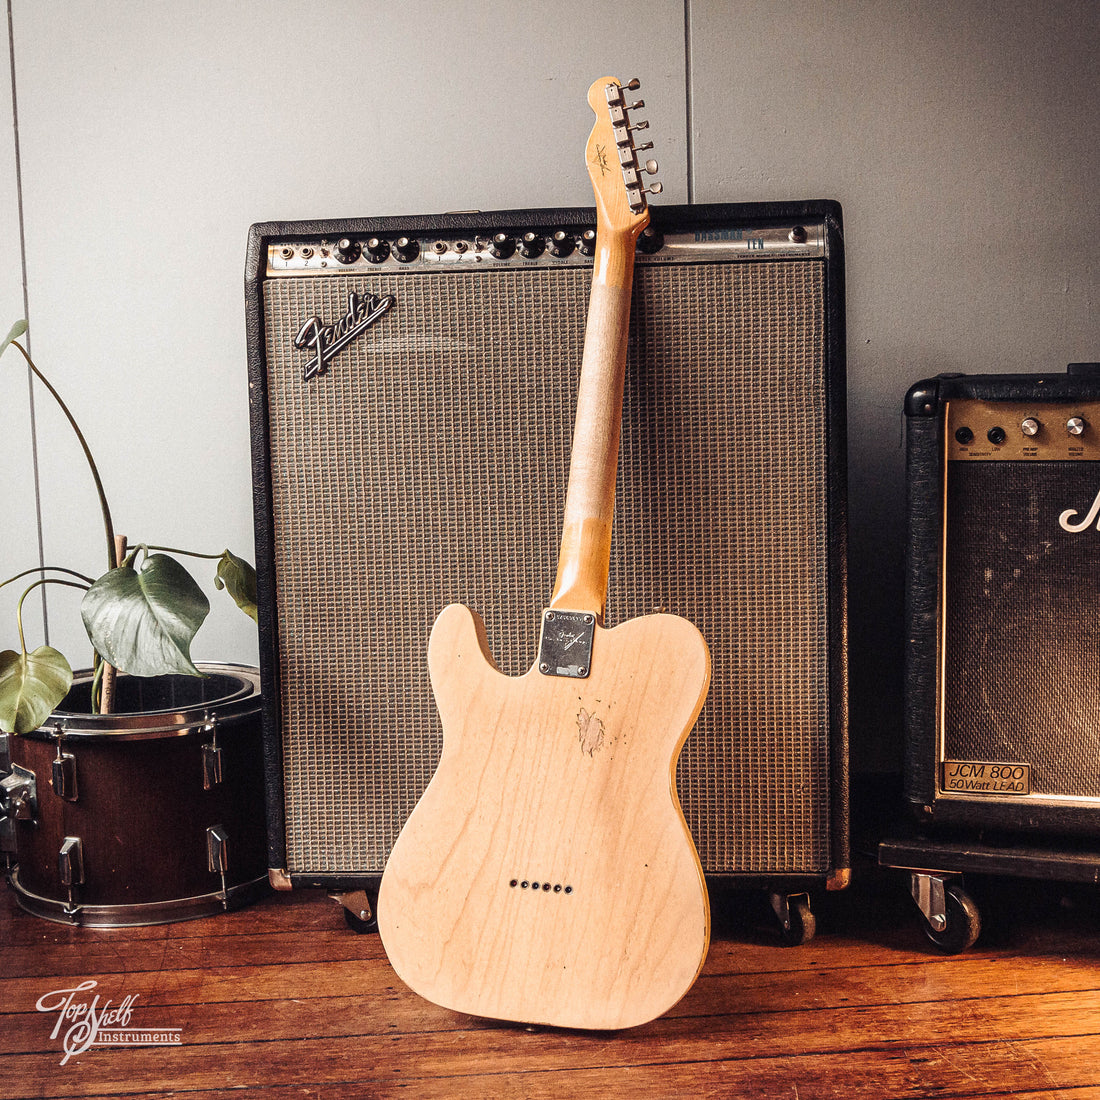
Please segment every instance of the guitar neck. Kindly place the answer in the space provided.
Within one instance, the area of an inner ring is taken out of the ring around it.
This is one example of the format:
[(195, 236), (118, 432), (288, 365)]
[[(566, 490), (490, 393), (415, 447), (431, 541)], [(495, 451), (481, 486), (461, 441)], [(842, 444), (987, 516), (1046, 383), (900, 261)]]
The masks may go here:
[(607, 589), (634, 262), (636, 240), (647, 218), (625, 229), (599, 228), (585, 338), (557, 577), (549, 607), (591, 612), (602, 620)]

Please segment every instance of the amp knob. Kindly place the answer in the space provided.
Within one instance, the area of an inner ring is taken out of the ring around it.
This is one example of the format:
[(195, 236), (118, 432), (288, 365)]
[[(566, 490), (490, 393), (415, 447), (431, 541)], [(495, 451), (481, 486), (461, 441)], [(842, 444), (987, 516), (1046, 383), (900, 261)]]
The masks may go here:
[(551, 254), (556, 257), (563, 258), (568, 256), (573, 252), (575, 245), (575, 240), (572, 235), (563, 231), (559, 230), (552, 235), (548, 247)]
[(533, 232), (526, 232), (520, 240), (518, 247), (520, 252), (523, 257), (530, 259), (536, 258), (541, 255), (545, 247), (545, 241), (541, 236)]
[(365, 249), (366, 256), (369, 262), (374, 263), (383, 263), (390, 253), (390, 247), (388, 242), (383, 239), (372, 237), (366, 242)]
[(403, 236), (393, 242), (392, 251), (396, 259), (403, 263), (408, 263), (414, 260), (419, 256), (420, 248), (419, 243), (416, 239)]
[(637, 241), (637, 249), (644, 254), (653, 254), (659, 251), (664, 243), (663, 235), (658, 231), (651, 224), (641, 233)]
[(1066, 425), (1066, 430), (1069, 435), (1074, 436), (1081, 436), (1086, 431), (1086, 421), (1077, 415), (1068, 419)]
[(490, 254), (499, 259), (508, 259), (513, 255), (516, 249), (516, 243), (515, 239), (502, 232), (494, 235), (490, 243), (489, 248)]
[(1032, 417), (1027, 417), (1021, 423), (1020, 427), (1023, 434), (1027, 437), (1034, 437), (1038, 435), (1041, 429), (1041, 425), (1039, 421)]
[(340, 264), (351, 264), (358, 260), (363, 252), (360, 243), (349, 238), (343, 238), (336, 243), (333, 249), (333, 256)]
[(579, 246), (581, 253), (587, 256), (593, 255), (596, 243), (596, 231), (592, 229), (588, 229), (581, 235)]

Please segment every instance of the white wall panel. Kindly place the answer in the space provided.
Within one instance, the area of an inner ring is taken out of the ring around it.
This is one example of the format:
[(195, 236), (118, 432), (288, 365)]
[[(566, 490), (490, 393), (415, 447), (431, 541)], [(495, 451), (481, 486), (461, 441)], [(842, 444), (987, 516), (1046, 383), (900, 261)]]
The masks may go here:
[[(9, 349), (0, 360), (0, 542), (0, 582), (39, 563), (39, 555), (32, 447), (31, 395), (26, 364), (15, 349)], [(15, 138), (8, 42), (6, 33), (0, 43), (0, 256), (0, 340), (6, 335), (12, 323), (23, 316), (24, 306), (20, 247)], [(19, 648), (15, 612), (21, 592), (34, 580), (33, 576), (0, 589), (0, 650)], [(23, 608), (28, 647), (32, 649), (43, 643), (41, 600), (32, 596)]]
[[(100, 463), (120, 531), (136, 540), (218, 551), (226, 545), (252, 555), (242, 279), (246, 230), (253, 221), (592, 203), (582, 151), (592, 121), (585, 94), (590, 81), (604, 74), (642, 77), (668, 194), (686, 199), (685, 126), (682, 4), (651, 0), (633, 9), (645, 33), (622, 34), (619, 5), (566, 1), (546, 8), (495, 1), (478, 3), (298, 0), (264, 3), (14, 0), (14, 38), (23, 158), (31, 321), (36, 354), (78, 414)], [(78, 453), (55, 414), (39, 406), (46, 557), (96, 571), (103, 557), (95, 499)], [(255, 660), (252, 626), (211, 589), (215, 611), (195, 642), (201, 658)], [(60, 608), (50, 618), (54, 642), (80, 649), (83, 631)]]

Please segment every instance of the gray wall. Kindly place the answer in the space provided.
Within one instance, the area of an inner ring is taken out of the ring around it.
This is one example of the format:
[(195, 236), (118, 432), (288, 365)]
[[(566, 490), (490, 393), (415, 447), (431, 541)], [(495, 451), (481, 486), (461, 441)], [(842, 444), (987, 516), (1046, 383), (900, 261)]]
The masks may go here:
[[(573, 0), (554, 3), (291, 0), (237, 4), (210, 0), (9, 0), (13, 79), (0, 72), (0, 328), (29, 311), (33, 352), (77, 412), (101, 465), (119, 529), (135, 540), (252, 554), (242, 287), (246, 227), (257, 220), (591, 203), (580, 153), (591, 122), (584, 91), (600, 74), (641, 77), (669, 203), (835, 197), (846, 211), (851, 522), (851, 599), (854, 768), (869, 771), (895, 764), (900, 690), (903, 475), (901, 399), (911, 381), (941, 370), (1058, 370), (1071, 360), (1098, 358), (1095, 181), (1100, 162), (1095, 61), (1100, 45), (1100, 6), (1091, 0), (788, 0), (639, 0), (629, 5)], [(40, 536), (46, 562), (97, 572), (103, 556), (93, 489), (65, 426), (40, 392), (31, 409), (25, 373), (8, 353), (0, 375), (1, 579), (37, 561)], [(194, 645), (198, 658), (255, 661), (254, 634), (244, 617), (219, 603)], [(84, 663), (76, 593), (60, 590), (48, 598), (50, 640)], [(14, 647), (14, 600), (0, 592), (0, 646)], [(27, 613), (28, 644), (43, 640), (39, 608)]]

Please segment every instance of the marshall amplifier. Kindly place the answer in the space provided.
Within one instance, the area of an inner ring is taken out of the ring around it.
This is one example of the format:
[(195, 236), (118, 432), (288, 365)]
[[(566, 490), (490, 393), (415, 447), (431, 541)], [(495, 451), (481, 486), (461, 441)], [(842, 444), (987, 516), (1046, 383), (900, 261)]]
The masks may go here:
[[(277, 885), (359, 890), (375, 885), (402, 824), (434, 771), (442, 741), (425, 664), (429, 632), (438, 611), (455, 600), (477, 609), (487, 622), (489, 646), (505, 673), (521, 675), (535, 659), (541, 611), (553, 588), (591, 275), (594, 211), (555, 209), (253, 226), (249, 240), (247, 294), (262, 671), (264, 681), (271, 878)], [(711, 645), (714, 679), (704, 711), (680, 758), (678, 794), (709, 877), (780, 891), (843, 884), (848, 869), (845, 613), (845, 457), (841, 222), (835, 203), (656, 208), (637, 257), (607, 623), (663, 609), (695, 622)]]
[(1100, 834), (1100, 508), (1100, 374), (1094, 364), (1074, 364), (1065, 375), (945, 376), (913, 386), (906, 399), (909, 541), (907, 576), (908, 665), (906, 675), (905, 781), (908, 801), (924, 824), (961, 825), (1031, 833)]

